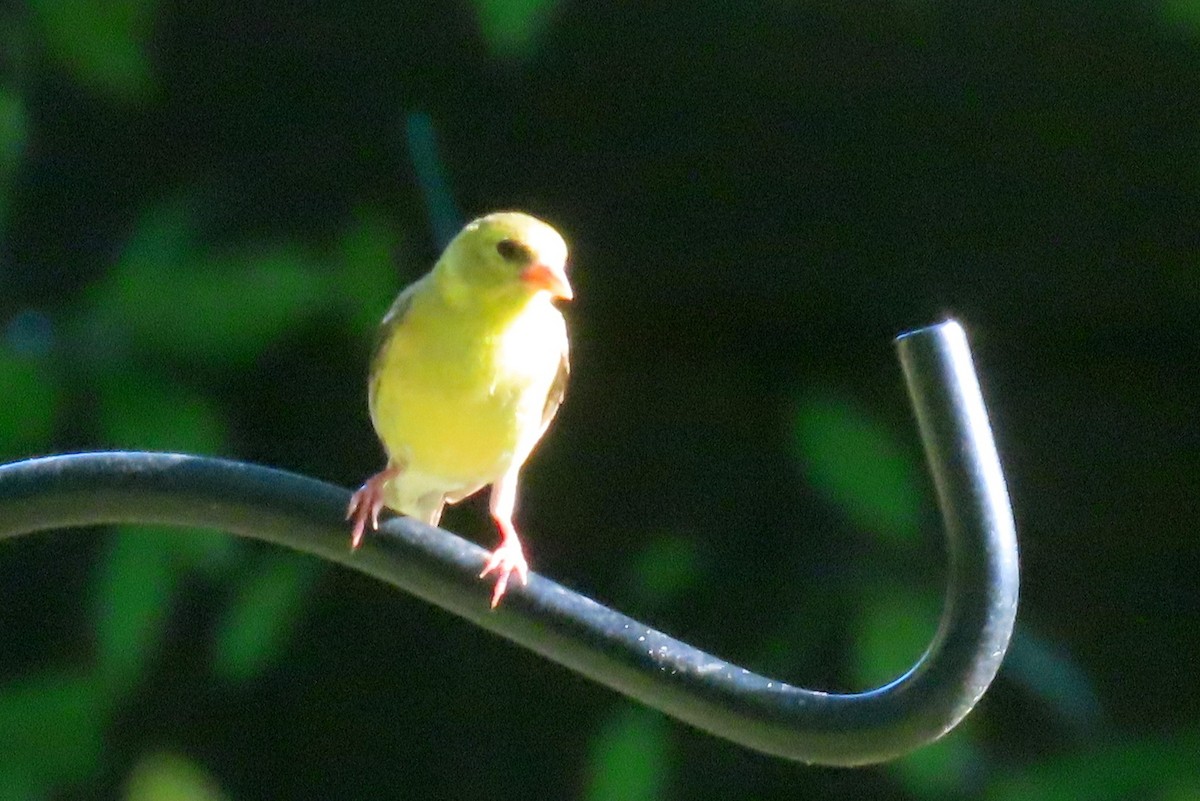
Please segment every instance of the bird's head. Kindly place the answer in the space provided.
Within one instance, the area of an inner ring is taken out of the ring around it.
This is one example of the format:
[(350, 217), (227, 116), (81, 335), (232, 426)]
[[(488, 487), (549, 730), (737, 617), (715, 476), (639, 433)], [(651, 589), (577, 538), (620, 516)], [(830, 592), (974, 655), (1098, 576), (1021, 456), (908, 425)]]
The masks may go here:
[(467, 224), (447, 247), (439, 266), (451, 275), (452, 279), (475, 291), (515, 291), (532, 296), (543, 292), (554, 298), (570, 300), (574, 295), (566, 274), (567, 246), (561, 235), (547, 223), (521, 212), (499, 212), (480, 217)]

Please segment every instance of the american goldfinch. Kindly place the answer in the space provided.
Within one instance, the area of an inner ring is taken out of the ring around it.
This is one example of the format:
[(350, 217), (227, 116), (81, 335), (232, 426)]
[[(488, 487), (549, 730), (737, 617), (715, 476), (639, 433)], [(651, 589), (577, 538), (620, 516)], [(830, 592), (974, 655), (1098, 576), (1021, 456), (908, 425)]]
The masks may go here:
[(563, 398), (569, 368), (566, 323), (552, 301), (574, 296), (565, 271), (567, 247), (559, 233), (548, 224), (521, 212), (493, 213), (470, 222), (452, 240), (430, 272), (401, 292), (383, 319), (370, 371), (369, 406), (372, 423), (387, 452), (387, 466), (353, 494), (346, 516), (354, 521), (350, 547), (358, 548), (368, 525), (375, 530), (383, 506), (436, 526), (444, 508), (491, 484), (490, 510), (502, 537), (479, 577), (496, 574), (491, 604), (494, 609), (504, 594), (513, 572), (524, 585), (528, 579), (528, 565), (513, 521), (520, 468), (549, 425)]

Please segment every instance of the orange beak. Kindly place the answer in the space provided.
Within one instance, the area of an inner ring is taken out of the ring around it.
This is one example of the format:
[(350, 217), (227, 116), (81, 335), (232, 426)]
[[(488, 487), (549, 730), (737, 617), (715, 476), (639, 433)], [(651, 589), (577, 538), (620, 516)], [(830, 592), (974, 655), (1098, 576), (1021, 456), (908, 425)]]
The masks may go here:
[(562, 269), (555, 269), (539, 262), (534, 262), (521, 273), (521, 278), (532, 287), (548, 291), (552, 297), (570, 301), (573, 297), (573, 291)]

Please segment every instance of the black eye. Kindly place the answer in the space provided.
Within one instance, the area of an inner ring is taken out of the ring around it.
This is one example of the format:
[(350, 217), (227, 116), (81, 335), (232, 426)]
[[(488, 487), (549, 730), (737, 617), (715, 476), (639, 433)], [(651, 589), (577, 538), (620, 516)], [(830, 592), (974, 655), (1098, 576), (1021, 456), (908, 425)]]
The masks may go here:
[(496, 248), (498, 254), (507, 261), (523, 263), (532, 261), (533, 255), (529, 247), (515, 240), (509, 239), (503, 239), (497, 243)]

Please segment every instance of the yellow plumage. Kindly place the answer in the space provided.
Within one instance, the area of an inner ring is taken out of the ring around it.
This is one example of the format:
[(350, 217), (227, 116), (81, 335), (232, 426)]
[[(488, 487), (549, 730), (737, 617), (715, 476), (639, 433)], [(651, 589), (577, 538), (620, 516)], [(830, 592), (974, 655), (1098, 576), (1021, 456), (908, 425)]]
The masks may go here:
[(491, 214), (467, 225), (450, 244), (431, 272), (400, 294), (384, 320), (371, 371), (370, 417), (389, 457), (388, 467), (357, 492), (347, 515), (356, 519), (353, 541), (356, 546), (368, 521), (374, 524), (382, 505), (436, 525), (444, 504), (455, 502), (493, 483), (491, 510), (505, 538), (485, 571), (500, 573), (492, 604), (499, 600), (511, 571), (523, 579), (527, 570), (512, 522), (518, 470), (540, 438), (562, 399), (568, 367), (566, 325), (552, 300), (572, 296), (565, 274), (566, 246), (559, 234), (547, 224), (522, 213)]

